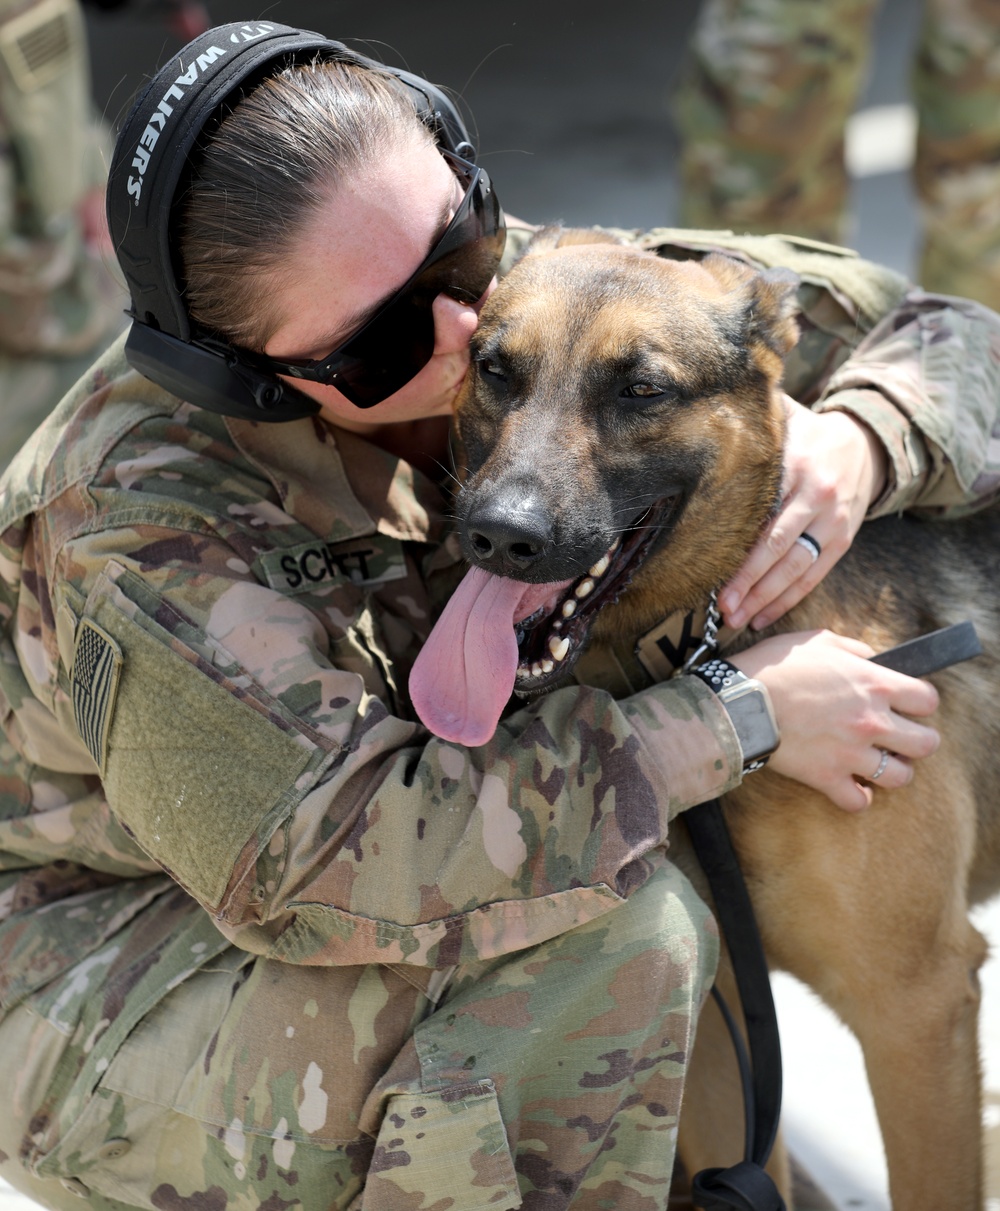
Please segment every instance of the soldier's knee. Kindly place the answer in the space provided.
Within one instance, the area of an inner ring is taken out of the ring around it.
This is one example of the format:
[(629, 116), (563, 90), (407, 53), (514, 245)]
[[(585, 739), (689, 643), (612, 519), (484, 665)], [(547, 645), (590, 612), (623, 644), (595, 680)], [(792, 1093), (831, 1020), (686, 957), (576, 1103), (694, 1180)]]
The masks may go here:
[(717, 925), (709, 908), (684, 873), (674, 863), (664, 862), (644, 885), (631, 895), (615, 925), (620, 944), (645, 957), (675, 997), (688, 990), (692, 1000), (698, 1003), (706, 996), (714, 980), (719, 956), (719, 937)]

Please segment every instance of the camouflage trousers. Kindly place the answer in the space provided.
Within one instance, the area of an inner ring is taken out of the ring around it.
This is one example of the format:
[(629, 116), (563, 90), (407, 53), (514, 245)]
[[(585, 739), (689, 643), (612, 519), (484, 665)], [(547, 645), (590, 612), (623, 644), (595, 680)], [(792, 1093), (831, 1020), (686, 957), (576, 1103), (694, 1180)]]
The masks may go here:
[[(849, 186), (844, 160), (845, 124), (858, 102), (868, 64), (872, 22), (879, 0), (704, 0), (687, 68), (676, 97), (675, 115), (682, 141), (682, 224), (764, 234), (780, 231), (836, 243), (851, 242), (845, 227)], [(1000, 8), (997, 0), (924, 0), (922, 24), (912, 75), (913, 97), (919, 119), (914, 177), (924, 229), (918, 281), (927, 290), (973, 298), (1000, 309)]]
[(0, 1022), (0, 1175), (47, 1207), (110, 1209), (322, 1211), (473, 1211), (522, 1207), (536, 1211), (661, 1211), (667, 1204), (683, 1081), (697, 1015), (714, 975), (719, 945), (714, 921), (686, 877), (664, 858), (649, 881), (612, 912), (532, 949), (453, 971), (446, 980), (424, 969), (297, 967), (266, 960), (226, 946), (203, 911), (160, 878), (139, 882), (144, 909), (93, 953), (10, 1008)]

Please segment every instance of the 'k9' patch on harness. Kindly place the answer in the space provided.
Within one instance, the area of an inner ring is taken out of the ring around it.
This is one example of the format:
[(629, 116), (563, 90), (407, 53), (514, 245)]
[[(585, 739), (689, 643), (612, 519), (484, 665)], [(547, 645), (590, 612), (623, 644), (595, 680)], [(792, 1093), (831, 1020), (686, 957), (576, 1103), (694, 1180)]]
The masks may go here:
[(76, 725), (83, 740), (103, 775), (106, 767), (108, 737), (124, 659), (119, 645), (105, 631), (87, 618), (80, 625), (77, 637), (71, 679), (72, 700)]

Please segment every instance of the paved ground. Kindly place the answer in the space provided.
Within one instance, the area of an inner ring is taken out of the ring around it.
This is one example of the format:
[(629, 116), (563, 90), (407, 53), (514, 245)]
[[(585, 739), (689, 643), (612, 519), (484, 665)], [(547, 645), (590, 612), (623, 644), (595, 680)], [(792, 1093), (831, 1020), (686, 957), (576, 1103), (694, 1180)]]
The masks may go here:
[[(531, 219), (646, 227), (675, 221), (674, 141), (666, 102), (696, 9), (696, 0), (552, 0), (475, 7), (446, 0), (278, 0), (266, 6), (267, 16), (343, 38), (459, 90), (478, 118), (480, 148), (508, 210)], [(882, 1152), (856, 1043), (810, 995), (790, 980), (776, 980), (786, 1068), (785, 1125), (797, 1153), (843, 1211), (888, 1211)], [(905, 169), (913, 127), (904, 85), (907, 53), (915, 31), (911, 0), (887, 0), (876, 34), (877, 68), (851, 133), (850, 158), (856, 172), (856, 246), (866, 255), (909, 272), (917, 230)], [(90, 22), (98, 102), (114, 120), (146, 72), (176, 45), (142, 9), (115, 16), (94, 15)], [(984, 1049), (988, 1094), (986, 1115), (994, 1161), (988, 1211), (1000, 1211), (1000, 967), (994, 959), (985, 972)], [(220, 22), (258, 16), (261, 10), (230, 0), (208, 0), (213, 19)], [(31, 1204), (0, 1184), (0, 1211), (28, 1211)], [(999, 904), (979, 921), (996, 948), (1000, 943)]]

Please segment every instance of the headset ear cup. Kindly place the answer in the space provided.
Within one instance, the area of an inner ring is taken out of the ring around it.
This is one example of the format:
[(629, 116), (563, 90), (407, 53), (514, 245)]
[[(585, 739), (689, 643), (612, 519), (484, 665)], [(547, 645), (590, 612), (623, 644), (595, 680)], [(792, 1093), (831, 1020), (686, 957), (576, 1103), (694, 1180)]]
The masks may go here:
[(471, 162), (476, 163), (477, 151), (470, 139), (466, 125), (457, 107), (444, 91), (421, 77), (394, 67), (373, 62), (372, 66), (396, 76), (410, 91), (417, 103), (416, 108), (421, 121), (431, 131), (440, 147)]
[(182, 399), (204, 409), (229, 416), (261, 422), (289, 421), (315, 415), (320, 411), (318, 403), (282, 381), (239, 362), (236, 358), (177, 338), (142, 323), (133, 323), (125, 343), (125, 355), (128, 362), (138, 372)]

